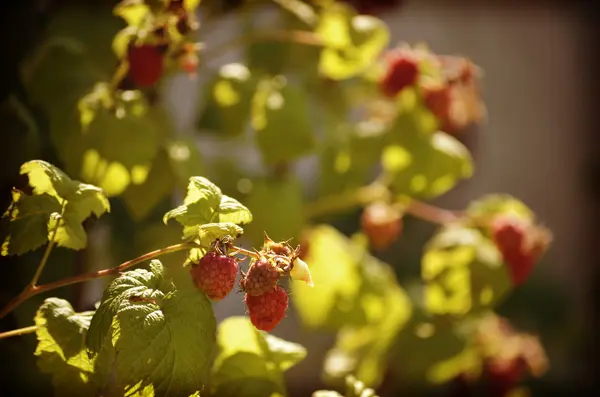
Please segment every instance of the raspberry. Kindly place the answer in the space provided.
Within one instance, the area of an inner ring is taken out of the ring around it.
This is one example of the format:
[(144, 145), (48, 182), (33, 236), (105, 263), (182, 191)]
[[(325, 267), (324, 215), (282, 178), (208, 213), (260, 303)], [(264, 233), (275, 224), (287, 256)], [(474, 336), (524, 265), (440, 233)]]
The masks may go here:
[(405, 50), (395, 50), (390, 53), (387, 60), (388, 63), (386, 72), (380, 83), (380, 87), (383, 94), (391, 98), (393, 98), (400, 93), (403, 89), (416, 83), (419, 75), (419, 71), (417, 59)]
[(257, 296), (265, 293), (270, 290), (275, 286), (281, 275), (280, 271), (276, 265), (265, 257), (253, 261), (250, 266), (248, 272), (244, 274), (240, 282), (240, 286), (244, 292), (251, 296)]
[(247, 306), (250, 319), (252, 323), (257, 329), (269, 332), (276, 327), (279, 322), (285, 317), (288, 305), (288, 296), (285, 290), (279, 286), (275, 286), (263, 294), (254, 296), (247, 294), (245, 296), (245, 301)]
[(198, 264), (192, 265), (190, 272), (197, 288), (201, 290), (211, 299), (217, 301), (222, 299), (233, 289), (238, 270), (238, 265), (235, 257), (220, 254), (214, 251), (211, 251), (201, 258)]
[(484, 363), (484, 376), (486, 383), (488, 394), (491, 397), (506, 397), (518, 384), (524, 376), (524, 364), (522, 359), (517, 356), (510, 359), (503, 359), (489, 360)]
[(381, 203), (373, 203), (365, 208), (361, 217), (361, 225), (364, 232), (367, 236), (372, 247), (377, 250), (384, 250), (393, 244), (398, 238), (402, 231), (403, 225), (401, 215), (387, 204)]
[(150, 45), (142, 45), (130, 48), (128, 53), (129, 69), (129, 75), (134, 84), (140, 87), (146, 87), (155, 84), (162, 75), (163, 71), (163, 55), (156, 46)]
[(540, 256), (545, 249), (549, 241), (549, 235), (544, 229), (538, 228), (538, 229), (526, 222), (510, 216), (503, 216), (496, 219), (492, 224), (492, 237), (505, 262), (508, 266), (509, 274), (514, 285), (520, 285), (526, 280)]

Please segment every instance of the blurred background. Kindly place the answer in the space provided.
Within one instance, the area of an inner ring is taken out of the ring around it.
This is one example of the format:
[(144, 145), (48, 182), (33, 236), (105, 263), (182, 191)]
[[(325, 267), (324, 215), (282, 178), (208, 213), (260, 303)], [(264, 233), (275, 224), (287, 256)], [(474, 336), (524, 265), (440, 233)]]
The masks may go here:
[[(406, 0), (379, 15), (390, 27), (393, 44), (401, 41), (411, 43), (425, 42), (437, 54), (460, 54), (469, 58), (483, 69), (483, 95), (489, 114), (486, 124), (466, 132), (462, 138), (475, 157), (475, 176), (434, 202), (450, 209), (462, 209), (473, 199), (487, 193), (506, 192), (524, 201), (554, 234), (553, 244), (528, 282), (513, 293), (497, 311), (512, 320), (518, 329), (539, 334), (552, 366), (544, 377), (529, 382), (534, 396), (560, 391), (575, 392), (595, 386), (597, 362), (590, 345), (598, 330), (595, 320), (597, 263), (596, 256), (599, 187), (598, 140), (593, 133), (596, 64), (591, 55), (597, 44), (592, 12), (585, 2)], [(101, 220), (94, 224), (88, 251), (78, 253), (56, 248), (43, 280), (52, 280), (95, 268), (109, 267), (135, 256), (135, 252), (150, 245), (161, 231), (150, 229), (133, 239), (136, 229), (118, 224), (119, 217), (128, 217), (125, 208), (119, 204), (113, 205), (112, 221)], [(10, 10), (3, 11), (0, 38), (3, 47), (1, 100), (23, 90), (15, 71), (43, 35), (46, 24), (60, 7), (72, 7), (73, 1), (14, 1)], [(225, 146), (212, 136), (196, 132), (196, 113), (207, 76), (199, 75), (196, 84), (183, 75), (171, 78), (166, 88), (166, 105), (173, 116), (178, 136), (194, 138), (206, 162), (216, 161), (224, 155), (241, 159), (241, 169), (260, 170), (260, 155), (241, 141), (236, 147)], [(0, 377), (0, 395), (34, 394), (47, 395), (51, 389), (49, 379), (38, 373), (33, 354), (35, 339), (33, 335), (0, 341), (0, 354), (7, 366)], [(320, 368), (324, 355), (333, 342), (333, 335), (303, 331), (292, 309), (288, 317), (273, 334), (307, 346), (308, 357), (288, 372), (290, 396), (305, 396), (322, 387)], [(2, 182), (0, 202), (5, 209), (10, 199), (10, 187), (23, 182), (16, 178), (19, 163), (36, 157), (59, 162), (42, 126), (38, 148), (28, 153), (11, 153), (10, 146), (19, 135), (19, 128), (8, 115), (2, 115)], [(416, 219), (406, 219), (404, 237), (380, 257), (395, 268), (401, 281), (403, 272), (413, 272), (418, 268), (422, 247), (435, 228)], [(28, 282), (42, 252), (35, 252), (22, 257), (0, 259), (0, 304), (4, 304)], [(106, 281), (100, 281), (54, 291), (55, 295), (69, 299), (77, 310), (87, 310), (98, 300)], [(29, 325), (43, 295), (27, 302), (0, 323), (1, 331)], [(236, 17), (227, 14), (206, 40), (208, 47), (239, 34)], [(235, 314), (245, 314), (238, 295), (233, 294), (214, 306), (219, 320)], [(318, 164), (309, 158), (294, 166), (309, 187)], [(358, 211), (334, 222), (342, 231), (352, 231), (358, 226)], [(240, 54), (233, 51), (211, 60), (210, 68), (240, 59)], [(90, 6), (110, 10), (114, 1), (96, 1)], [(108, 243), (111, 233), (119, 235), (115, 246)], [(33, 113), (36, 120), (43, 120), (45, 115)], [(264, 12), (265, 22), (270, 19), (269, 11)]]

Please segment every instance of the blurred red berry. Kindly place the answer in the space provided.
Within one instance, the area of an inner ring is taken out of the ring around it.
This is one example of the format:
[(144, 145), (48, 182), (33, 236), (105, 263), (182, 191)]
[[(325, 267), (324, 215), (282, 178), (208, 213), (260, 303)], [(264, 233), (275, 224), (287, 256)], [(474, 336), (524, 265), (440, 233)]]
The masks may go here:
[(394, 50), (386, 57), (387, 69), (380, 83), (381, 90), (383, 94), (391, 98), (395, 97), (397, 95), (405, 88), (415, 84), (418, 78), (419, 74), (418, 60), (411, 55), (409, 51), (401, 50)]
[(146, 87), (154, 85), (159, 80), (163, 73), (164, 65), (164, 58), (163, 54), (157, 46), (151, 45), (142, 45), (131, 47), (128, 52), (129, 70), (129, 75), (133, 83), (139, 87)]
[(392, 207), (384, 203), (373, 203), (366, 207), (363, 212), (361, 218), (361, 228), (368, 238), (371, 246), (377, 250), (383, 250), (388, 248), (396, 241), (402, 232), (403, 224), (401, 214)]

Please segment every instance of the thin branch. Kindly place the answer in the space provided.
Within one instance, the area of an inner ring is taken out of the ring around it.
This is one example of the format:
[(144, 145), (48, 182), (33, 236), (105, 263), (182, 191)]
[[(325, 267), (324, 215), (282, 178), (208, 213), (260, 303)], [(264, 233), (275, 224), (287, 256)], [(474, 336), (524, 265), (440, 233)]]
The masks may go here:
[(452, 211), (419, 201), (415, 200), (411, 200), (410, 204), (405, 208), (405, 212), (417, 218), (436, 224), (444, 224), (460, 220), (463, 216), (458, 212)]
[(198, 248), (198, 245), (194, 243), (181, 243), (150, 252), (123, 263), (115, 267), (98, 271), (90, 272), (59, 280), (54, 282), (36, 286), (30, 286), (8, 303), (0, 312), (0, 319), (5, 316), (26, 300), (36, 295), (55, 289), (74, 284), (98, 278), (117, 274), (126, 270), (138, 264), (166, 254), (189, 249)]
[(15, 336), (19, 336), (36, 332), (37, 326), (33, 325), (35, 326), (31, 326), (13, 330), (1, 333), (0, 334), (0, 339), (3, 339)]

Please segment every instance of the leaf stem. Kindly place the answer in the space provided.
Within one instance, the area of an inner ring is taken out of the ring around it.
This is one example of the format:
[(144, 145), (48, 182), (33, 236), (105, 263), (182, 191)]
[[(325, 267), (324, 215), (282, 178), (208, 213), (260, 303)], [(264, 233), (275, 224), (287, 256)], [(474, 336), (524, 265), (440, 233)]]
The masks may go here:
[(56, 243), (54, 240), (58, 227), (55, 229), (51, 240), (47, 246), (43, 256), (30, 283), (28, 287), (35, 287), (43, 270), (44, 269), (50, 254)]
[(181, 243), (150, 252), (133, 259), (125, 262), (115, 267), (82, 274), (66, 278), (53, 282), (36, 286), (30, 285), (22, 292), (8, 303), (0, 312), (0, 319), (5, 316), (26, 300), (36, 295), (55, 289), (74, 284), (98, 278), (117, 274), (126, 270), (138, 264), (166, 254), (189, 249), (198, 248), (198, 245), (194, 243)]
[(259, 258), (259, 255), (255, 252), (239, 247), (235, 246), (232, 247), (236, 255), (237, 253), (241, 254), (257, 259)]
[(272, 31), (258, 32), (253, 34), (241, 36), (229, 42), (219, 46), (214, 47), (214, 49), (205, 51), (203, 55), (205, 61), (208, 59), (213, 59), (222, 55), (235, 48), (259, 42), (269, 41), (280, 42), (289, 42), (313, 46), (324, 46), (324, 43), (318, 35), (310, 31), (296, 30), (274, 30)]
[(445, 209), (429, 204), (416, 200), (411, 200), (409, 205), (405, 208), (405, 212), (417, 218), (433, 223), (441, 225), (452, 222), (456, 222), (462, 218), (462, 214), (458, 212)]
[(34, 325), (32, 326), (26, 327), (0, 333), (0, 339), (3, 339), (15, 336), (19, 336), (35, 332), (37, 328), (38, 327)]

